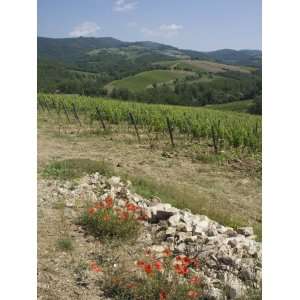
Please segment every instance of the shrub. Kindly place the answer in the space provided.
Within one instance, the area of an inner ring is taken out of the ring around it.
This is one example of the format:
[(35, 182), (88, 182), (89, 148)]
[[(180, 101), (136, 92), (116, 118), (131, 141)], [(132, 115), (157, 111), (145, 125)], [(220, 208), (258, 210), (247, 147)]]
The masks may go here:
[(198, 262), (185, 256), (178, 256), (175, 258), (171, 257), (171, 253), (169, 249), (165, 249), (165, 258), (158, 259), (150, 254), (146, 259), (137, 261), (132, 271), (120, 270), (113, 271), (113, 273), (109, 272), (104, 281), (104, 291), (107, 296), (119, 300), (131, 299), (132, 300), (175, 300), (198, 299), (202, 296), (203, 284), (200, 277), (193, 272), (200, 267)]
[(128, 202), (124, 208), (115, 207), (113, 199), (109, 195), (104, 201), (96, 203), (96, 205), (89, 208), (83, 215), (82, 219), (82, 223), (90, 233), (99, 238), (109, 238), (107, 239), (115, 238), (122, 239), (129, 238), (133, 238), (137, 236), (140, 226), (138, 221), (146, 218), (140, 208)]

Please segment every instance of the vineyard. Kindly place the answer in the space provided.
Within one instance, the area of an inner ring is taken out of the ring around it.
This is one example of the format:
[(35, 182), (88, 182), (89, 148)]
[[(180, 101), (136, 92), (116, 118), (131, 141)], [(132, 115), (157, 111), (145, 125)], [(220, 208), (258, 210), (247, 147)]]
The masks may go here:
[(215, 153), (229, 149), (234, 149), (244, 151), (248, 153), (261, 153), (261, 134), (262, 128), (261, 121), (261, 117), (232, 112), (225, 112), (203, 108), (197, 108), (166, 105), (154, 105), (120, 101), (101, 98), (95, 98), (83, 96), (71, 95), (38, 94), (38, 109), (40, 113), (54, 115), (58, 117), (60, 123), (77, 124), (79, 129), (87, 125), (91, 128), (100, 128), (104, 131), (117, 130), (125, 127), (123, 125), (132, 125), (133, 131), (137, 136), (138, 140), (141, 141), (141, 136), (145, 136), (151, 139), (159, 139), (165, 137), (170, 138), (170, 142), (174, 147), (178, 141), (184, 140), (196, 143), (201, 140), (205, 140)]

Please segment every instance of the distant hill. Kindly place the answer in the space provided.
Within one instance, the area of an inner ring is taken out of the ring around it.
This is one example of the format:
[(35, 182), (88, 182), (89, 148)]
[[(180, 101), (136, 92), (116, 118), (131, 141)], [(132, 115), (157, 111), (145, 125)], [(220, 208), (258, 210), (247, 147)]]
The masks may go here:
[(94, 38), (90, 37), (68, 38), (57, 39), (53, 38), (38, 37), (38, 59), (50, 59), (68, 62), (72, 62), (91, 51), (97, 49), (102, 49), (113, 48), (128, 51), (128, 49), (137, 48), (146, 53), (165, 55), (171, 58), (185, 58), (210, 60), (228, 64), (232, 64), (254, 66), (260, 66), (262, 54), (260, 50), (239, 50), (226, 49), (208, 52), (203, 52), (191, 50), (187, 50), (179, 49), (175, 47), (154, 42), (149, 41), (137, 42), (124, 42), (111, 37), (106, 37)]
[(236, 100), (253, 98), (260, 91), (261, 51), (255, 50), (242, 50), (238, 51), (227, 49), (209, 52), (204, 52), (180, 49), (172, 46), (149, 41), (133, 42), (126, 42), (110, 37), (95, 38), (91, 37), (67, 38), (58, 39), (42, 37), (38, 37), (38, 92), (54, 92), (91, 95), (99, 95), (114, 94), (116, 98), (129, 99), (135, 98), (141, 101), (166, 103), (197, 105), (203, 105), (209, 103), (221, 103)]

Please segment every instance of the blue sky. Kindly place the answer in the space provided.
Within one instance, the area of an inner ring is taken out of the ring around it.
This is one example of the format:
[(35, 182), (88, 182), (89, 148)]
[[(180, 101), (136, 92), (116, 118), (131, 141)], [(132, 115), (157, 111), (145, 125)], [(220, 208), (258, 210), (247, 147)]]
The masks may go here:
[(126, 41), (133, 41), (150, 40), (176, 46), (185, 49), (201, 50), (206, 51), (226, 48), (237, 49), (261, 49), (261, 0), (38, 0), (38, 36), (57, 37), (96, 36), (94, 37), (111, 36)]

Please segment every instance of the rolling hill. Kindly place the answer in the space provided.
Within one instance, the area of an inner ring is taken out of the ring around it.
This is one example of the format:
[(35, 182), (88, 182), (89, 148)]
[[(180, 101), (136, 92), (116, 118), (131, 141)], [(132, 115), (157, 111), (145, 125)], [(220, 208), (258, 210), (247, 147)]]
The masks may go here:
[(114, 81), (105, 86), (110, 92), (114, 88), (125, 88), (131, 91), (135, 92), (139, 92), (151, 87), (154, 84), (158, 84), (171, 82), (177, 79), (181, 79), (194, 74), (186, 71), (156, 70), (150, 71), (142, 72), (136, 75), (124, 78), (120, 80)]

